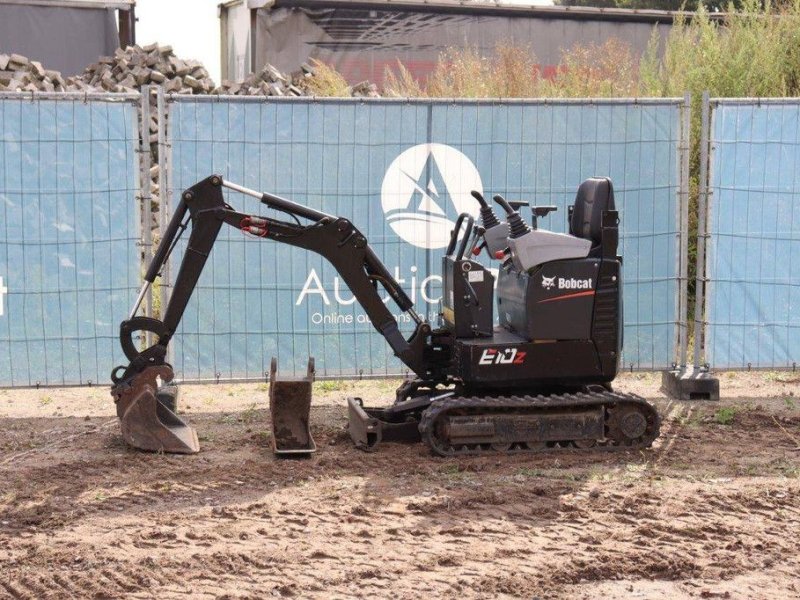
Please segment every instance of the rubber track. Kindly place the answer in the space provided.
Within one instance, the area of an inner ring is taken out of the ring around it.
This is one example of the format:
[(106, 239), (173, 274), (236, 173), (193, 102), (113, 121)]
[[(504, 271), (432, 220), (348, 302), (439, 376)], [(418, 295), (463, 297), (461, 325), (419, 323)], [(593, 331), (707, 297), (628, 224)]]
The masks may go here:
[(632, 394), (622, 394), (610, 391), (598, 392), (593, 391), (572, 394), (523, 396), (477, 397), (451, 397), (437, 401), (422, 413), (419, 429), (423, 439), (434, 452), (442, 456), (477, 455), (489, 452), (520, 453), (551, 451), (561, 447), (550, 443), (544, 448), (536, 447), (530, 448), (523, 444), (515, 444), (509, 449), (503, 451), (487, 448), (483, 445), (463, 446), (455, 447), (437, 438), (435, 423), (453, 410), (472, 415), (515, 412), (534, 412), (539, 409), (556, 409), (573, 408), (577, 409), (602, 405), (608, 411), (634, 405), (645, 413), (647, 420), (647, 430), (638, 442), (628, 441), (624, 444), (614, 440), (598, 440), (591, 450), (608, 450), (646, 448), (658, 437), (660, 429), (660, 417), (654, 407), (642, 397)]

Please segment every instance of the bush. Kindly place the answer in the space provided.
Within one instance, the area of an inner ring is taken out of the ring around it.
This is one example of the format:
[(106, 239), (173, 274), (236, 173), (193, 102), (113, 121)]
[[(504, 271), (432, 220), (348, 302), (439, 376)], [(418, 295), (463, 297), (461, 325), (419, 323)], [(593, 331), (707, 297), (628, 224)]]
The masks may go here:
[[(535, 56), (528, 46), (498, 45), (490, 57), (484, 56), (475, 48), (451, 48), (443, 52), (426, 82), (416, 81), (402, 63), (386, 72), (384, 91), (385, 95), (405, 97), (523, 98), (544, 97), (616, 97), (639, 96), (674, 97), (689, 91), (698, 99), (705, 89), (713, 96), (726, 97), (800, 95), (800, 0), (762, 6), (761, 0), (744, 0), (740, 11), (729, 14), (724, 21), (712, 20), (702, 5), (691, 20), (679, 17), (664, 40), (659, 40), (656, 28), (646, 53), (638, 57), (625, 42), (612, 38), (600, 45), (576, 45), (563, 53), (554, 77), (543, 77)], [(345, 79), (331, 67), (318, 62), (314, 93), (322, 96), (349, 95)], [(664, 51), (659, 58), (660, 45)]]

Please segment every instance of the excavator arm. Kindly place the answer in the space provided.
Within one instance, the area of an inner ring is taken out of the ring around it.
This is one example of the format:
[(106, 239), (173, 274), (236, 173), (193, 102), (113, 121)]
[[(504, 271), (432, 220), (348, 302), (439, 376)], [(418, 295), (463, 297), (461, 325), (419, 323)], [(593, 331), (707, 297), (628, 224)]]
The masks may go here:
[[(414, 312), (413, 303), (367, 243), (366, 237), (346, 218), (329, 215), (270, 194), (257, 192), (225, 181), (216, 174), (199, 182), (185, 191), (145, 275), (145, 281), (129, 318), (120, 324), (120, 343), (130, 363), (127, 367), (117, 367), (111, 375), (115, 384), (130, 378), (149, 366), (164, 364), (168, 345), (178, 326), (223, 224), (229, 225), (253, 236), (280, 242), (318, 253), (332, 264), (367, 314), (377, 331), (383, 335), (398, 358), (420, 377), (427, 377), (423, 356), (425, 339), (431, 328)], [(174, 283), (172, 295), (161, 320), (135, 315), (148, 288), (160, 274), (178, 239), (190, 222), (191, 232), (184, 256)], [(288, 214), (293, 218), (292, 222), (238, 212), (224, 201), (222, 186), (259, 198), (267, 206)], [(417, 325), (412, 335), (407, 340), (400, 332), (395, 318), (378, 292), (378, 284), (382, 287), (402, 311), (409, 313)], [(140, 331), (152, 332), (158, 338), (155, 344), (143, 351), (138, 351), (133, 335)], [(298, 217), (310, 222), (303, 225)]]
[[(158, 384), (158, 380), (168, 384), (175, 375), (166, 360), (168, 344), (175, 333), (221, 229), (224, 223), (253, 236), (284, 243), (318, 253), (332, 264), (365, 311), (376, 330), (384, 336), (396, 356), (422, 379), (431, 379), (431, 363), (425, 359), (432, 328), (414, 312), (413, 303), (375, 254), (364, 235), (346, 218), (333, 216), (270, 194), (257, 192), (223, 180), (220, 176), (213, 175), (185, 190), (145, 275), (145, 280), (129, 316), (120, 326), (120, 343), (130, 364), (114, 368), (112, 394), (115, 400), (124, 438), (133, 446), (154, 451), (195, 452), (199, 449), (196, 433), (173, 412), (177, 387)], [(136, 315), (147, 290), (161, 273), (180, 236), (191, 224), (191, 229), (185, 252), (174, 283), (172, 294), (161, 319)], [(294, 439), (307, 434), (299, 430), (306, 429), (313, 368), (310, 363), (308, 377), (302, 382), (284, 382), (284, 397), (292, 396), (293, 385), (308, 384), (308, 399), (303, 410), (286, 406), (275, 408), (273, 388), (271, 394), (273, 424), (279, 420), (292, 423), (295, 430), (286, 437)], [(239, 212), (226, 203), (222, 193), (224, 187), (258, 198), (262, 203), (291, 217), (290, 221)], [(379, 292), (379, 285), (394, 302), (416, 322), (416, 328), (408, 340), (401, 334), (396, 320)], [(141, 351), (135, 341), (137, 332), (150, 332), (156, 342)], [(165, 389), (172, 390), (171, 408), (164, 400)], [(276, 387), (274, 363), (272, 369), (272, 388)]]

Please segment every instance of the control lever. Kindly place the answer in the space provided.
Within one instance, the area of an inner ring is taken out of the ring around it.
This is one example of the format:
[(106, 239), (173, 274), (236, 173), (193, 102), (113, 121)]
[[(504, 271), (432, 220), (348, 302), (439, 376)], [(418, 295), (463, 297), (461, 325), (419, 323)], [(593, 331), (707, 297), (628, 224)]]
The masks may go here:
[[(490, 257), (495, 258), (497, 253), (503, 251), (508, 245), (507, 241), (509, 229), (508, 223), (500, 221), (492, 208), (480, 192), (472, 190), (471, 195), (480, 203), (480, 214), (482, 225), (484, 229), (483, 236), (483, 243), (476, 248), (478, 252), (485, 247)], [(474, 254), (476, 249), (472, 249)]]
[(483, 225), (487, 230), (495, 226), (500, 224), (500, 222), (490, 205), (487, 203), (482, 194), (474, 190), (470, 193), (478, 202), (480, 205), (480, 213)]
[(471, 242), (468, 247), (469, 247), (469, 254), (475, 256), (479, 255), (483, 246), (485, 246), (485, 240), (479, 247), (478, 244), (479, 240), (484, 236), (486, 231), (484, 227), (480, 225), (474, 225), (473, 230), (473, 237)]
[(519, 214), (500, 194), (493, 196), (494, 201), (496, 202), (505, 210), (509, 227), (509, 239), (515, 239), (520, 237), (531, 231), (530, 227), (527, 226)]

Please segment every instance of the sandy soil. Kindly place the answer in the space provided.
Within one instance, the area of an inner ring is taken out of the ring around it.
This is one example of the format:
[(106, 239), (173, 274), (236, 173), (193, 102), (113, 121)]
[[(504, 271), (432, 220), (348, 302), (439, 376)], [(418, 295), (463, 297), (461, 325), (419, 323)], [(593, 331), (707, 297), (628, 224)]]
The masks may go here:
[(108, 389), (0, 390), (0, 597), (23, 598), (260, 598), (274, 596), (334, 598), (362, 597), (531, 598), (800, 598), (800, 403), (798, 381), (790, 374), (738, 374), (722, 374), (723, 402), (674, 403), (661, 396), (655, 374), (622, 376), (617, 387), (653, 398), (664, 418), (661, 437), (651, 451), (611, 453), (575, 450), (526, 456), (443, 459), (432, 457), (424, 446), (385, 445), (372, 455), (355, 450), (344, 432), (346, 395), (359, 395), (372, 404), (390, 401), (396, 382), (318, 383), (311, 418), (320, 452), (308, 460), (275, 460), (269, 449), (266, 386), (260, 384), (185, 386), (180, 405), (201, 436), (202, 452), (194, 456), (170, 456), (133, 452), (121, 442)]

